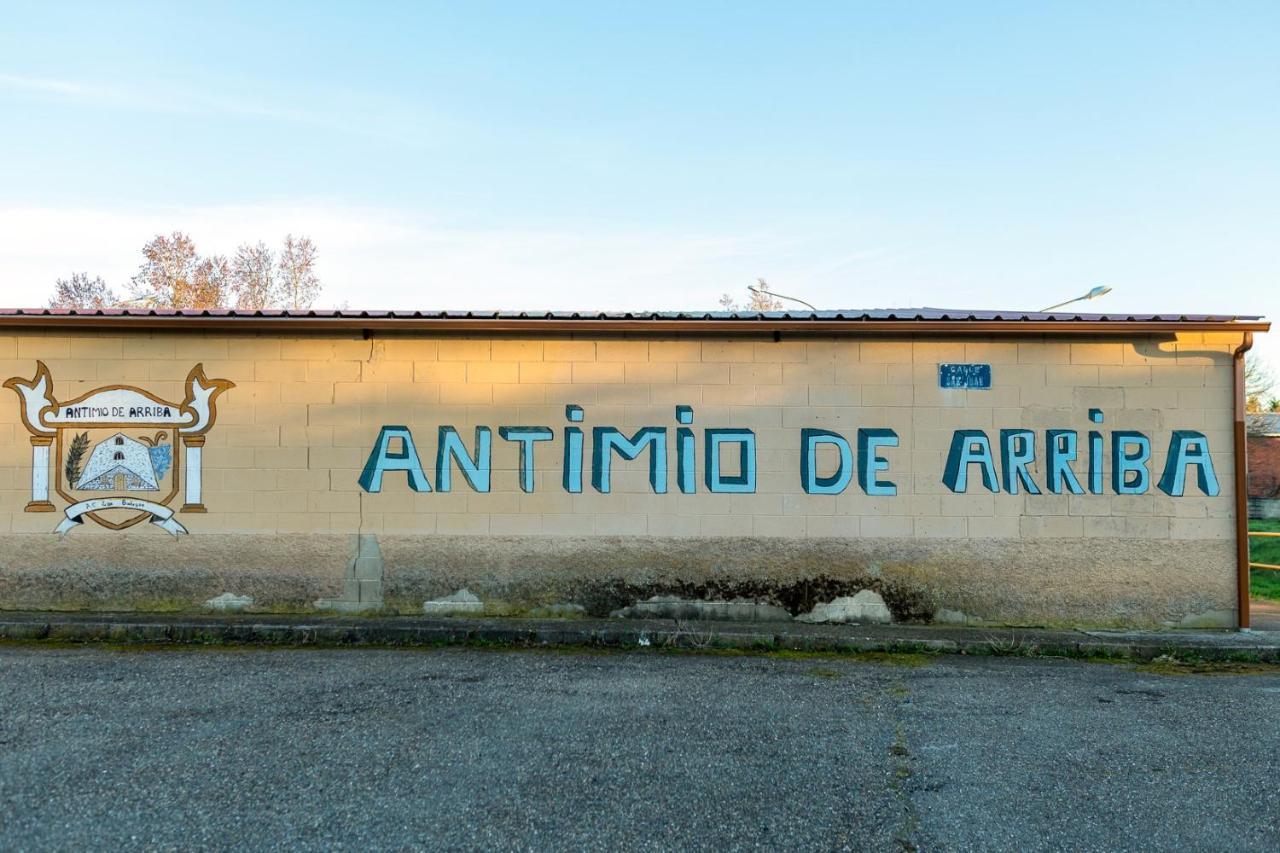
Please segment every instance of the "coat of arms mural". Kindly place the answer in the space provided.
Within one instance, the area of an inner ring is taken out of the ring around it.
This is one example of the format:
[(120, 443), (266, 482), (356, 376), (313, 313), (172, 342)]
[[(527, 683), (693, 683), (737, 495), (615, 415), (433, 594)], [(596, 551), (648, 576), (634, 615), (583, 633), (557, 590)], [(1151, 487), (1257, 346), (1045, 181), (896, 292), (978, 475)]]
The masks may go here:
[[(55, 532), (64, 535), (88, 519), (108, 529), (121, 530), (147, 520), (175, 536), (188, 532), (174, 513), (203, 513), (202, 484), (202, 457), (206, 434), (216, 422), (216, 398), (234, 384), (224, 379), (208, 379), (198, 363), (185, 378), (185, 398), (180, 402), (166, 401), (140, 388), (124, 385), (102, 386), (63, 403), (54, 398), (53, 380), (45, 363), (38, 362), (34, 378), (13, 377), (3, 384), (21, 396), (21, 418), (30, 435), (32, 450), (31, 497), (25, 508), (26, 512), (55, 512), (54, 495), (69, 503)], [(176, 510), (171, 506), (180, 493), (184, 501)]]

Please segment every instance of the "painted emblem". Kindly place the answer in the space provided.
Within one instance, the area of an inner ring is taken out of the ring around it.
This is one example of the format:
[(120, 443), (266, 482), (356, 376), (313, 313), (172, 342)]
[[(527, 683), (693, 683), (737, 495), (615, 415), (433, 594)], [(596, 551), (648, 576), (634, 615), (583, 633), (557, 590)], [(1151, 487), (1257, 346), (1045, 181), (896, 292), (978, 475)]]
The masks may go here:
[[(25, 512), (56, 512), (51, 497), (55, 494), (69, 504), (54, 532), (64, 535), (88, 519), (108, 529), (121, 530), (147, 520), (175, 536), (188, 533), (174, 513), (203, 513), (201, 467), (205, 437), (216, 421), (216, 399), (235, 384), (223, 379), (207, 379), (199, 363), (187, 375), (183, 402), (166, 401), (136, 386), (115, 385), (99, 388), (62, 403), (53, 396), (53, 380), (45, 363), (38, 362), (34, 378), (13, 377), (3, 384), (20, 396), (22, 421), (29, 432), (32, 449), (31, 497)], [(177, 510), (171, 507), (181, 491), (184, 501)]]

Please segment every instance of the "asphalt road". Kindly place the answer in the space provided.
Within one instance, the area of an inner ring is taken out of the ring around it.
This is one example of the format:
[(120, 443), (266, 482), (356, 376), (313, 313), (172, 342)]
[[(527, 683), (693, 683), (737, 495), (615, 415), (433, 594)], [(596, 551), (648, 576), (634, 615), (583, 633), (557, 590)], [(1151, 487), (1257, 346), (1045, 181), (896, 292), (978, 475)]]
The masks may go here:
[(1280, 675), (1170, 676), (1113, 665), (1017, 659), (930, 658), (915, 666), (849, 660), (672, 654), (457, 650), (178, 651), (146, 652), (0, 646), (0, 849), (726, 849), (1021, 850), (1280, 849)]

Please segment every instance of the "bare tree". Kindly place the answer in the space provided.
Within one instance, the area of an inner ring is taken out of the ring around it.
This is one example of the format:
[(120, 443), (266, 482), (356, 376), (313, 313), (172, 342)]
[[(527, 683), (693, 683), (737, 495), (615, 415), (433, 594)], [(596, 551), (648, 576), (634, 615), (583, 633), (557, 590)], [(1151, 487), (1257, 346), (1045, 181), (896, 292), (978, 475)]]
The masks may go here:
[(1267, 362), (1255, 357), (1246, 357), (1245, 374), (1245, 381), (1246, 397), (1264, 398), (1276, 382)]
[(56, 308), (100, 309), (115, 306), (119, 301), (117, 296), (101, 277), (91, 277), (86, 273), (73, 273), (69, 278), (56, 280), (53, 296), (49, 302), (49, 307)]
[(175, 231), (169, 236), (157, 235), (143, 247), (144, 262), (132, 279), (132, 301), (159, 307), (178, 308), (200, 308), (217, 306), (201, 302), (197, 291), (201, 289), (194, 286), (199, 259), (194, 243), (187, 234)]
[(232, 279), (230, 266), (225, 256), (215, 255), (200, 260), (196, 265), (188, 291), (189, 300), (192, 304), (183, 307), (203, 308), (228, 306), (233, 296), (234, 285)]
[[(1257, 396), (1249, 396), (1246, 401), (1246, 414), (1253, 415), (1280, 413), (1280, 399), (1272, 399), (1265, 402)], [(1251, 435), (1269, 435), (1275, 432), (1274, 420), (1259, 418), (1246, 418), (1246, 432)]]
[(262, 242), (241, 245), (232, 260), (220, 255), (201, 257), (189, 235), (176, 231), (169, 235), (157, 235), (143, 246), (144, 260), (129, 284), (130, 298), (121, 300), (102, 280), (80, 273), (57, 281), (50, 306), (99, 308), (114, 305), (137, 305), (178, 309), (237, 308), (255, 310), (281, 306), (300, 308), (310, 307), (322, 289), (315, 271), (316, 248), (310, 238), (286, 236), (278, 267), (275, 256)]
[(315, 271), (316, 249), (310, 238), (305, 236), (295, 238), (290, 234), (285, 237), (278, 263), (279, 286), (284, 307), (296, 310), (310, 308), (320, 292), (321, 286)]
[(723, 294), (719, 300), (719, 304), (727, 311), (739, 311), (743, 310), (759, 312), (783, 310), (784, 306), (781, 301), (773, 297), (768, 291), (768, 284), (764, 279), (758, 278), (759, 288), (748, 287), (748, 296), (745, 306), (740, 303), (729, 293)]
[(237, 308), (248, 310), (261, 310), (278, 304), (278, 289), (275, 274), (275, 259), (270, 249), (261, 242), (254, 244), (244, 244), (239, 247), (231, 263), (231, 276), (233, 281)]

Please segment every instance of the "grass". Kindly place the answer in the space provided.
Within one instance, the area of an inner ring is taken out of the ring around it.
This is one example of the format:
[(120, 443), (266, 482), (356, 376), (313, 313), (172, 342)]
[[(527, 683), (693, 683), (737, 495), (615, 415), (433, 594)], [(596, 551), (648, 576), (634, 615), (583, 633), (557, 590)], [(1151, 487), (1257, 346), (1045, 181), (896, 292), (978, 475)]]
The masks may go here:
[[(1252, 569), (1250, 573), (1251, 579), (1251, 597), (1258, 598), (1280, 600), (1280, 571)], [(1280, 538), (1266, 537), (1257, 537), (1250, 540), (1250, 561), (1274, 565), (1280, 565)], [(1249, 525), (1250, 531), (1280, 532), (1280, 520), (1250, 520)]]
[(1257, 599), (1264, 599), (1280, 601), (1280, 572), (1272, 570), (1251, 569), (1250, 576), (1251, 597)]

